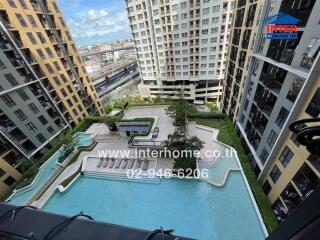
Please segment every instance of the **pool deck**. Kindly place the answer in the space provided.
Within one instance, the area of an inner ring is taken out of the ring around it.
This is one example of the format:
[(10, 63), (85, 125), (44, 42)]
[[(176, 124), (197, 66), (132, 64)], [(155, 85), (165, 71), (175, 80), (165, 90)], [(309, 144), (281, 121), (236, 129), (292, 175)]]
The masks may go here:
[[(103, 136), (109, 141), (98, 142), (94, 149), (89, 152), (82, 152), (74, 163), (64, 169), (64, 170), (38, 200), (31, 204), (40, 208), (44, 205), (61, 183), (75, 173), (86, 158), (86, 166), (83, 170), (88, 172), (120, 174), (124, 175), (128, 169), (103, 167), (97, 167), (101, 154), (106, 153), (106, 151), (115, 153), (118, 151), (124, 151), (132, 157), (136, 156), (135, 148), (129, 147), (128, 144), (128, 137), (117, 135), (115, 137), (114, 133), (111, 133), (106, 125), (102, 123), (95, 123), (90, 126), (86, 133), (95, 139), (98, 135)], [(125, 112), (124, 119), (152, 117), (156, 119), (154, 127), (159, 127), (159, 134), (155, 141), (162, 141), (167, 139), (167, 136), (175, 131), (175, 127), (173, 124), (173, 119), (169, 118), (165, 111), (165, 106), (150, 106), (145, 107), (131, 107)], [(204, 147), (201, 151), (202, 155), (201, 161), (211, 163), (217, 159), (206, 157), (205, 156), (204, 152), (209, 150), (211, 151), (218, 150), (223, 151), (227, 147), (216, 140), (219, 132), (218, 130), (201, 126), (189, 121), (188, 125), (187, 136), (196, 136), (205, 142)], [(155, 169), (158, 173), (158, 170), (173, 169), (173, 159), (149, 159), (150, 160), (148, 169)], [(120, 156), (117, 158), (123, 158), (127, 156)]]

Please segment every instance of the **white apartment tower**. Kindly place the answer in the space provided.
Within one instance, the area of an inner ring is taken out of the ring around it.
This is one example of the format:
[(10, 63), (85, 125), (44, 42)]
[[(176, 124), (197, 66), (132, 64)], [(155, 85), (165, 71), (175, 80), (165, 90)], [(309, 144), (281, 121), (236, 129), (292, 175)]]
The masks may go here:
[(222, 91), (222, 86), (228, 48), (229, 34), (229, 30), (232, 18), (233, 0), (127, 0), (126, 5), (134, 42), (137, 54), (139, 67), (142, 79), (139, 90), (142, 97), (161, 97), (174, 98), (177, 92), (183, 90), (184, 99), (205, 101), (212, 100), (220, 102)]

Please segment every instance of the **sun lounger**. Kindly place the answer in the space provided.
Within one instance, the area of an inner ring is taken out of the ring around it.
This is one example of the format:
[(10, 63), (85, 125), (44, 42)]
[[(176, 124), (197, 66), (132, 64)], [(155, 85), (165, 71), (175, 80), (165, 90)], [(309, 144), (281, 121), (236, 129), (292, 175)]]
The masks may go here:
[(122, 166), (122, 169), (126, 169), (126, 168), (128, 164), (129, 159), (124, 159), (124, 162)]
[(115, 163), (115, 159), (113, 157), (110, 161), (109, 168), (113, 168), (113, 167)]
[(137, 169), (141, 167), (142, 161), (143, 160), (137, 160), (137, 165), (136, 163), (135, 169)]
[(119, 168), (121, 164), (123, 161), (123, 159), (119, 160), (118, 160), (115, 166), (115, 168)]
[(108, 166), (109, 160), (109, 158), (107, 157), (103, 164), (103, 166), (104, 168)]
[(145, 160), (142, 167), (142, 170), (147, 170), (149, 163), (149, 161), (147, 160)]
[(135, 162), (135, 160), (134, 159), (130, 159), (128, 165), (128, 169), (132, 169)]
[(97, 165), (97, 167), (101, 167), (102, 164), (104, 159), (102, 158), (104, 157), (101, 157)]

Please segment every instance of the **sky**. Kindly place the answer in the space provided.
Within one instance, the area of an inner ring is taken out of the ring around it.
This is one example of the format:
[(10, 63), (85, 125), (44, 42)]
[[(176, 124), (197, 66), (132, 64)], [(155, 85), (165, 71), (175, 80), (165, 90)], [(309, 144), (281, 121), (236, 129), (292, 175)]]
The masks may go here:
[(70, 29), (70, 31), (78, 47), (82, 47), (98, 43), (110, 42), (121, 39), (130, 38), (131, 35), (125, 8), (125, 0), (58, 0), (58, 4)]

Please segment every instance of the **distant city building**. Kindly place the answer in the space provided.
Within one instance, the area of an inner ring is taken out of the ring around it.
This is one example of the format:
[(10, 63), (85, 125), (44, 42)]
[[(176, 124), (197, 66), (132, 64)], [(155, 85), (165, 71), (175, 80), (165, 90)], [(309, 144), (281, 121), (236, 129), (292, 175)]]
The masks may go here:
[(190, 1), (182, 1), (178, 0), (168, 1), (156, 0), (152, 1), (142, 0), (127, 0), (126, 5), (133, 38), (137, 52), (138, 62), (143, 81), (139, 88), (141, 96), (146, 97), (174, 97), (179, 90), (183, 90), (185, 99), (206, 101), (208, 100), (221, 101), (222, 88), (229, 38), (229, 29), (232, 17), (233, 0), (203, 1), (198, 0)]
[(95, 90), (88, 77), (82, 62), (55, 0), (39, 1), (12, 1), (0, 1), (0, 73), (1, 79), (0, 88), (0, 190), (4, 191), (16, 181), (21, 175), (19, 158), (40, 158), (44, 150), (50, 146), (49, 142), (66, 129), (75, 126), (86, 116), (102, 113), (102, 107)]

